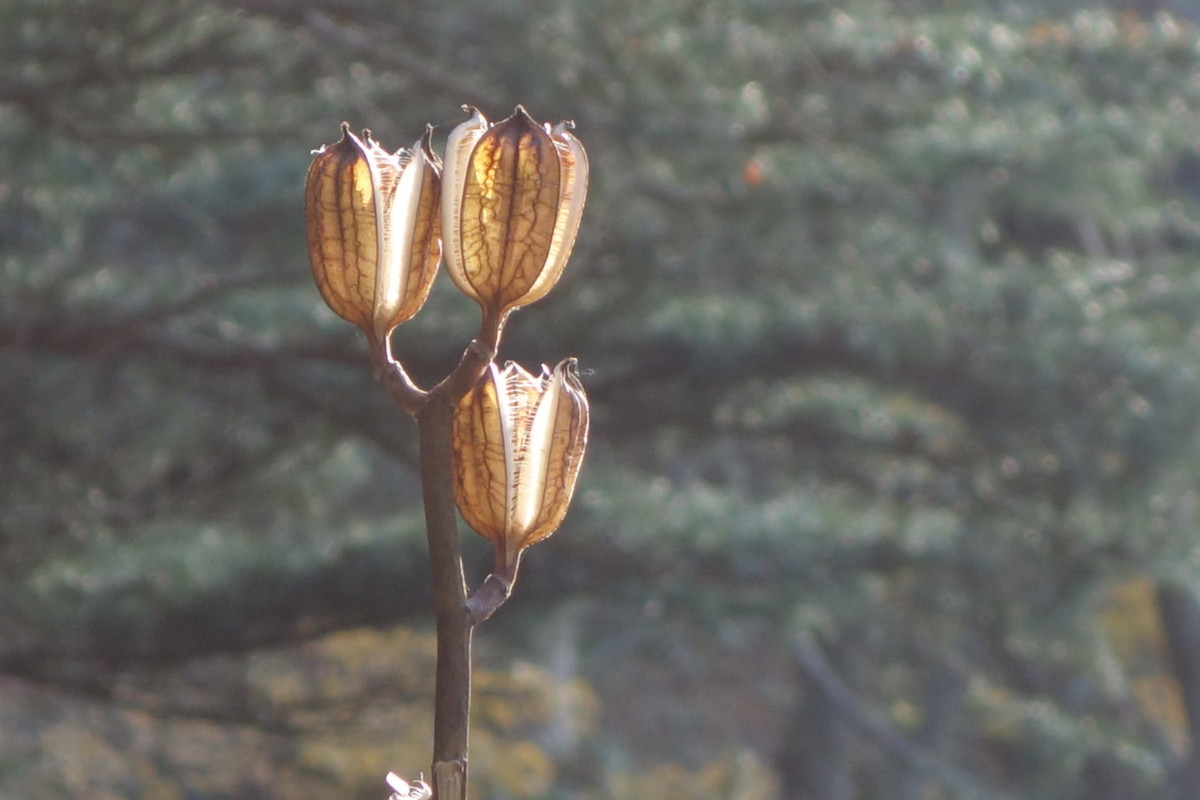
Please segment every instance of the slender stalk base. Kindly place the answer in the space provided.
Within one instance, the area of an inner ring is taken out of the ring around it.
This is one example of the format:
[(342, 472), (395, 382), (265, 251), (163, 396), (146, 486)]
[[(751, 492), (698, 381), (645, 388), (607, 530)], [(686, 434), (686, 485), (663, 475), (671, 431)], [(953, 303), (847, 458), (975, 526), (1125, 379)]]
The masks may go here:
[(470, 609), (459, 541), (453, 486), (452, 420), (455, 405), (480, 378), (495, 355), (505, 318), (487, 319), (479, 337), (468, 345), (455, 369), (428, 392), (417, 387), (392, 355), (390, 339), (371, 337), (371, 360), (375, 375), (398, 404), (417, 419), (424, 508), (433, 585), (437, 646), (433, 759), (432, 764), (433, 800), (467, 800), (468, 733), (471, 687), (471, 643), (474, 625), (491, 614), (507, 597), (508, 592), (489, 592), (486, 613)]
[(432, 769), (434, 800), (465, 800), (467, 793), (468, 728), (471, 685), (471, 643), (474, 619), (467, 609), (467, 594), (458, 535), (452, 486), (451, 422), (453, 408), (443, 398), (433, 395), (417, 414), (424, 503), (433, 584), (437, 642), (437, 662), (433, 760)]

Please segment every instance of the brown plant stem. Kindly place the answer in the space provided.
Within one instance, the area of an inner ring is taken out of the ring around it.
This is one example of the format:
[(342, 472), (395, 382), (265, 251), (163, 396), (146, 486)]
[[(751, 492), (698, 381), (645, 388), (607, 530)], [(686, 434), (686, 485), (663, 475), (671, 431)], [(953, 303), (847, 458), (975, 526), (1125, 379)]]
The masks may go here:
[(417, 418), (424, 509), (433, 585), (437, 648), (432, 779), (434, 800), (467, 800), (468, 739), (471, 687), (471, 641), (476, 618), (468, 609), (468, 598), (458, 534), (453, 483), (452, 419), (455, 406), (483, 374), (499, 346), (500, 327), (483, 327), (480, 337), (467, 346), (456, 368), (428, 393), (415, 388), (391, 355), (389, 346), (372, 349), (373, 361), (383, 376), (382, 381), (396, 401)]
[[(455, 405), (483, 375), (497, 350), (504, 319), (486, 320), (478, 337), (468, 345), (455, 369), (431, 390), (419, 389), (392, 354), (390, 340), (370, 337), (370, 357), (375, 377), (394, 400), (417, 420), (423, 501), (432, 577), (437, 645), (432, 773), (433, 800), (467, 800), (468, 737), (471, 688), (471, 644), (474, 625), (483, 618), (470, 611), (459, 540), (453, 486), (452, 421)], [(487, 616), (507, 598), (507, 592), (491, 601)]]
[(493, 573), (488, 575), (484, 581), (470, 596), (467, 601), (467, 610), (476, 624), (487, 619), (507, 600), (511, 593), (512, 587), (511, 583)]
[(434, 735), (432, 771), (435, 800), (465, 800), (467, 785), (468, 729), (471, 686), (471, 643), (474, 621), (466, 606), (467, 598), (452, 490), (451, 424), (453, 405), (438, 395), (431, 395), (417, 415), (424, 506), (433, 583), (437, 646)]
[(429, 393), (416, 386), (403, 367), (392, 355), (390, 337), (381, 339), (370, 335), (370, 361), (374, 377), (385, 389), (392, 398), (407, 412), (415, 417), (428, 401)]

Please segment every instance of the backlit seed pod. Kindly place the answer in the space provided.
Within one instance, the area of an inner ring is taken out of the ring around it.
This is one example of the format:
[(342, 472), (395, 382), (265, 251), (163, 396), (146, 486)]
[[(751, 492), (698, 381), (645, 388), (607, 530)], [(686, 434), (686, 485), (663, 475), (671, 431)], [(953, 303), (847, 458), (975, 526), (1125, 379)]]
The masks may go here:
[(511, 117), (492, 126), (477, 109), (471, 109), (471, 118), (451, 131), (446, 144), (442, 222), (447, 270), (456, 285), (482, 307), (486, 318), (501, 320), (511, 310), (542, 298), (559, 279), (576, 239), (585, 199), (588, 179), (588, 161), (582, 145), (569, 131), (570, 123), (540, 126), (519, 106)]
[(391, 155), (365, 132), (362, 140), (353, 135), (343, 122), (340, 142), (318, 150), (308, 173), (305, 195), (306, 226), (309, 255), (314, 277), (323, 299), (335, 313), (365, 330), (370, 335), (383, 341), (395, 326), (416, 314), (427, 299), (441, 254), (439, 205), (440, 191), (440, 162), (429, 148), (429, 133), (412, 148)]
[(575, 359), (567, 359), (536, 377), (511, 361), (501, 369), (493, 362), (479, 383), (458, 403), (453, 420), (454, 468), (454, 494), (461, 515), (474, 530), (491, 541), (496, 549), (496, 575), (511, 583), (515, 578), (521, 551), (552, 534), (566, 515), (586, 446), (589, 414), (586, 396), (574, 370)]

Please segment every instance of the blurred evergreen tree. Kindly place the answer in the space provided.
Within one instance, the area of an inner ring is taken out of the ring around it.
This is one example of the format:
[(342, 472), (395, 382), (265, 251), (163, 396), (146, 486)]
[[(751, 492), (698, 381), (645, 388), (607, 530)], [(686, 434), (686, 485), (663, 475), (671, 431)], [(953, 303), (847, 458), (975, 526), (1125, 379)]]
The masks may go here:
[[(532, 363), (566, 351), (579, 355), (594, 408), (593, 442), (576, 509), (561, 532), (531, 557), (517, 597), (487, 629), (501, 659), (541, 654), (597, 687), (604, 730), (555, 746), (559, 791), (591, 796), (737, 795), (739, 752), (791, 797), (1095, 797), (1117, 785), (1129, 796), (1182, 798), (1200, 724), (1195, 649), (1197, 361), (1200, 59), (1195, 29), (1166, 10), (1013, 3), (630, 0), (440, 4), (331, 0), (168, 3), (18, 0), (0, 7), (0, 282), (0, 446), (6, 466), (0, 488), (0, 672), (114, 698), (130, 673), (358, 626), (421, 620), (428, 614), (410, 424), (371, 383), (362, 342), (321, 305), (305, 266), (299, 195), (311, 148), (335, 139), (342, 118), (396, 148), (473, 102), (495, 117), (524, 102), (539, 118), (575, 117), (594, 172), (581, 242), (554, 300), (514, 319), (502, 356)], [(429, 376), (445, 372), (474, 326), (474, 308), (450, 291), (436, 291), (431, 308), (398, 331), (397, 348)]]

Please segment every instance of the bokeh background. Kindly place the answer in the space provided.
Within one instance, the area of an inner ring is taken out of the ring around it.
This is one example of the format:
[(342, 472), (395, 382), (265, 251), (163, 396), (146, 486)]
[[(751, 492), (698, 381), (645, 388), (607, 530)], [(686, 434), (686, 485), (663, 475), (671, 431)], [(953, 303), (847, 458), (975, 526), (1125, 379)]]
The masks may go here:
[[(471, 103), (498, 120), (520, 102), (539, 120), (575, 119), (593, 165), (588, 207), (572, 264), (550, 297), (513, 318), (501, 355), (531, 366), (577, 355), (593, 407), (592, 441), (571, 514), (558, 534), (529, 552), (514, 599), (478, 631), (472, 771), (475, 798), (866, 800), (1195, 798), (1200, 784), (1200, 459), (1200, 3), (1054, 0), (477, 0), (8, 0), (0, 5), (0, 797), (25, 800), (384, 798), (383, 774), (428, 770), (433, 662), (430, 596), (415, 472), (415, 427), (371, 380), (363, 337), (325, 309), (311, 281), (303, 241), (302, 188), (312, 149), (336, 140), (343, 119), (397, 149), (434, 124), (439, 142)], [(426, 311), (396, 332), (396, 352), (422, 382), (446, 373), (477, 326), (476, 309), (442, 277)], [(482, 580), (491, 554), (464, 528), (469, 576)]]

